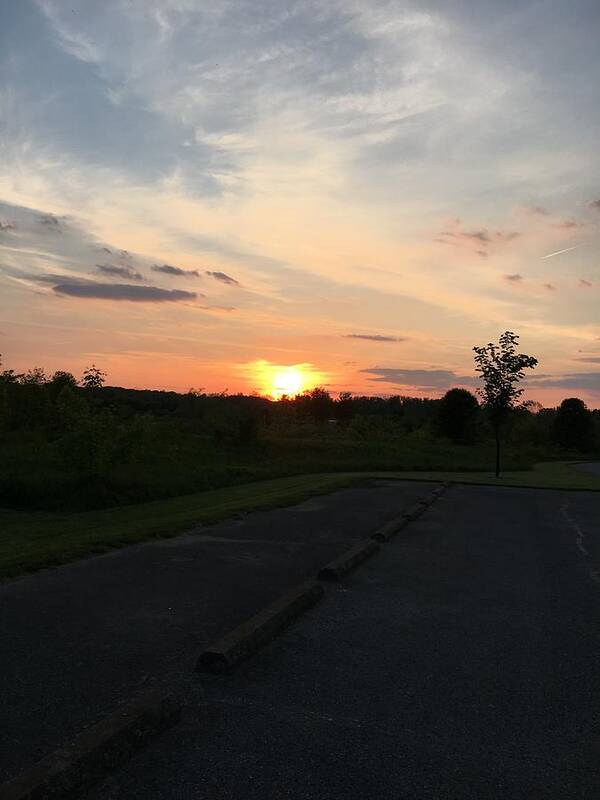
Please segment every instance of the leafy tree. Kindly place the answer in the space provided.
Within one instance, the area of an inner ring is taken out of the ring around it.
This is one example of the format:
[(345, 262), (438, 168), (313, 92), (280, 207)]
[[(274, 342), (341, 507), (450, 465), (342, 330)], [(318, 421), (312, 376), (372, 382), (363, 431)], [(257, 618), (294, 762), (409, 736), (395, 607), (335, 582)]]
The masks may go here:
[(324, 423), (333, 416), (334, 403), (328, 391), (322, 387), (316, 387), (309, 392), (306, 392), (296, 398), (296, 403), (300, 409), (312, 417), (318, 423)]
[(74, 390), (77, 386), (77, 381), (74, 375), (67, 371), (59, 370), (54, 372), (54, 373), (50, 379), (49, 384), (53, 394), (58, 395), (64, 387), (68, 387)]
[(554, 441), (563, 447), (569, 449), (575, 449), (583, 452), (593, 449), (595, 436), (594, 422), (592, 414), (582, 400), (578, 398), (568, 398), (563, 400), (557, 412), (552, 431)]
[(41, 367), (35, 367), (29, 370), (25, 375), (21, 376), (20, 381), (23, 384), (34, 386), (42, 386), (47, 383), (47, 377), (43, 368)]
[(84, 370), (82, 381), (82, 386), (86, 389), (92, 391), (98, 390), (103, 387), (106, 377), (106, 373), (94, 365), (92, 365)]
[(437, 432), (456, 443), (468, 443), (474, 440), (476, 424), (479, 414), (479, 404), (476, 397), (466, 389), (454, 388), (445, 393), (439, 404), (436, 422)]
[(493, 428), (496, 445), (496, 456), (495, 473), (498, 478), (500, 474), (501, 429), (510, 412), (516, 405), (524, 390), (518, 387), (518, 383), (524, 378), (524, 369), (534, 369), (538, 362), (535, 357), (517, 352), (519, 336), (510, 331), (506, 331), (500, 336), (498, 344), (491, 343), (473, 348), (476, 371), (481, 375), (483, 386), (477, 390), (482, 400)]
[(71, 385), (65, 384), (60, 391), (56, 399), (54, 412), (55, 414), (56, 426), (59, 431), (72, 432), (75, 428), (80, 427), (83, 422), (87, 421), (89, 410), (85, 397), (81, 393), (77, 393)]
[(347, 424), (352, 418), (354, 414), (352, 395), (350, 392), (341, 392), (339, 395), (338, 400), (335, 404), (335, 414), (337, 419), (342, 423)]
[(4, 431), (8, 427), (9, 419), (9, 410), (8, 393), (5, 385), (0, 379), (0, 432)]

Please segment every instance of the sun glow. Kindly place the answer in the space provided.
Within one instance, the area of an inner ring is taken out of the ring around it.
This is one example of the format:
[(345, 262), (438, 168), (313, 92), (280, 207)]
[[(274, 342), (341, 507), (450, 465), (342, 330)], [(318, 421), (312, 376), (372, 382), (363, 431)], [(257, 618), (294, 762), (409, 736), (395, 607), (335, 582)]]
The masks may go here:
[(292, 397), (302, 393), (306, 387), (306, 377), (298, 367), (290, 367), (273, 373), (272, 396), (278, 399), (284, 395)]
[(244, 366), (250, 380), (258, 382), (261, 393), (277, 400), (285, 396), (293, 397), (322, 384), (325, 376), (320, 372), (314, 369), (312, 364), (306, 363), (290, 365), (277, 365), (264, 360), (260, 360)]

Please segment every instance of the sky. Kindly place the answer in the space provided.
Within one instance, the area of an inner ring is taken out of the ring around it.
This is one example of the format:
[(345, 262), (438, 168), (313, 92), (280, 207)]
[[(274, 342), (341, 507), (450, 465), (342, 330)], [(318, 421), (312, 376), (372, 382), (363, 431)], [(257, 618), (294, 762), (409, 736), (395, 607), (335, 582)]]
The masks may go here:
[(278, 374), (302, 374), (304, 385), (365, 394), (438, 396), (451, 386), (475, 387), (472, 347), (496, 339), (507, 328), (520, 334), (522, 351), (537, 357), (540, 364), (527, 383), (527, 397), (551, 406), (572, 395), (600, 408), (600, 47), (600, 6), (596, 0), (424, 0), (414, 3), (392, 0), (102, 0), (0, 0), (0, 347), (4, 368), (68, 369), (78, 375), (92, 362), (107, 372), (109, 384), (164, 389), (272, 393)]

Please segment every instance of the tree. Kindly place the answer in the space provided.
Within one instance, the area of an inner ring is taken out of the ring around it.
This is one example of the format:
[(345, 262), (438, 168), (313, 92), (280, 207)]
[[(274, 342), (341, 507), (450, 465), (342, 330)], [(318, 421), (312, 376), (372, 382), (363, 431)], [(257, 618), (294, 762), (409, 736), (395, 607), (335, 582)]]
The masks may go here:
[(335, 404), (335, 415), (340, 423), (347, 424), (352, 418), (354, 414), (352, 395), (350, 392), (340, 392), (337, 402)]
[(445, 393), (439, 404), (436, 422), (436, 426), (439, 433), (457, 443), (467, 443), (473, 441), (475, 433), (475, 428), (479, 412), (479, 404), (476, 397), (466, 389), (454, 388)]
[(500, 459), (501, 429), (510, 412), (516, 405), (524, 390), (518, 387), (518, 383), (524, 378), (524, 369), (534, 369), (538, 362), (535, 357), (517, 352), (519, 336), (510, 331), (506, 331), (500, 336), (498, 344), (490, 343), (484, 346), (473, 347), (476, 372), (480, 373), (484, 385), (477, 390), (487, 412), (494, 431), (496, 446), (496, 459), (495, 472), (497, 479), (500, 475)]
[(562, 401), (553, 424), (552, 435), (554, 440), (563, 447), (569, 449), (574, 449), (584, 452), (593, 448), (595, 436), (594, 423), (592, 414), (582, 400), (578, 398), (568, 398)]
[(104, 384), (107, 374), (94, 365), (92, 365), (84, 370), (82, 381), (82, 386), (88, 390), (100, 390)]
[(64, 387), (68, 387), (75, 390), (77, 386), (77, 381), (73, 374), (67, 371), (59, 370), (54, 372), (54, 373), (50, 379), (49, 384), (53, 394), (58, 395)]

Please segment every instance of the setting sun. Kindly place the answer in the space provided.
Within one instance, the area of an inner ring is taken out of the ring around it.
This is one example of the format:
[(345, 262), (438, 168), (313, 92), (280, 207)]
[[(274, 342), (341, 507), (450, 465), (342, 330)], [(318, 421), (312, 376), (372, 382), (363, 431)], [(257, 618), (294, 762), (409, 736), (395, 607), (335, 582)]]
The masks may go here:
[(276, 400), (280, 399), (284, 396), (292, 397), (314, 388), (324, 383), (326, 376), (323, 372), (316, 370), (311, 363), (304, 363), (289, 365), (274, 364), (266, 360), (258, 360), (242, 366), (242, 370), (257, 388), (259, 392)]
[(273, 381), (272, 392), (273, 396), (279, 398), (284, 395), (292, 397), (302, 392), (306, 387), (306, 378), (298, 367), (288, 367), (290, 368), (275, 372), (273, 376)]

